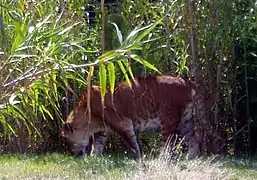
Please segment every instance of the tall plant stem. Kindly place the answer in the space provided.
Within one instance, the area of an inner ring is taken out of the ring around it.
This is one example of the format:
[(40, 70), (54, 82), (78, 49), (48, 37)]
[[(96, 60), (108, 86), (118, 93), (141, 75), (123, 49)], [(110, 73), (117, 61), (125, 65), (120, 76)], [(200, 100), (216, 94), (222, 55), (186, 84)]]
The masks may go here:
[(249, 101), (249, 97), (248, 80), (248, 76), (247, 72), (248, 68), (247, 65), (246, 50), (246, 46), (244, 41), (244, 62), (245, 64), (244, 69), (245, 73), (244, 73), (246, 93), (246, 106), (248, 126), (248, 154), (251, 155), (251, 123), (250, 112)]
[(104, 29), (105, 25), (104, 27), (105, 23), (104, 8), (104, 0), (101, 0), (101, 50), (103, 54), (105, 50), (105, 27)]
[(192, 0), (189, 0), (189, 13), (191, 18), (190, 21), (191, 21), (190, 28), (191, 47), (192, 56), (193, 60), (193, 67), (194, 79), (197, 84), (198, 82), (199, 71), (198, 66), (198, 52), (197, 45), (196, 30), (195, 19), (194, 4)]

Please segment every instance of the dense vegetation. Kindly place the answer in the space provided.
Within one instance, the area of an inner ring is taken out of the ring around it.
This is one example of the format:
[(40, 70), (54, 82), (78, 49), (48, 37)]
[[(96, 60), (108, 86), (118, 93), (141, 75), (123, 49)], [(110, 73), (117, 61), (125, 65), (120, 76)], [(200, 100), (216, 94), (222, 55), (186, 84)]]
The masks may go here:
[[(60, 125), (77, 101), (82, 90), (90, 83), (100, 85), (103, 95), (108, 87), (112, 90), (116, 82), (138, 75), (155, 74), (175, 74), (186, 71), (190, 74), (194, 74), (196, 82), (201, 85), (201, 92), (205, 99), (207, 128), (203, 129), (205, 144), (202, 150), (207, 153), (240, 154), (254, 155), (257, 151), (257, 114), (255, 110), (257, 106), (257, 75), (256, 71), (257, 63), (257, 5), (255, 0), (190, 1), (185, 0), (175, 1), (156, 1), (140, 0), (130, 1), (126, 0), (104, 5), (96, 1), (77, 1), (50, 0), (44, 1), (20, 1), (1, 0), (0, 5), (0, 96), (0, 151), (15, 152), (39, 152), (60, 151), (64, 150), (60, 132)], [(211, 136), (207, 133), (210, 129), (217, 134)]]

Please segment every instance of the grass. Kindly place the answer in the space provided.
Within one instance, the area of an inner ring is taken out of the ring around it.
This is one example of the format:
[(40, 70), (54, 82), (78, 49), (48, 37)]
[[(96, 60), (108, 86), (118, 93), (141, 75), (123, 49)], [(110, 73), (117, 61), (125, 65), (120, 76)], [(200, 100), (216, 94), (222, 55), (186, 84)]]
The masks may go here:
[(72, 157), (60, 154), (54, 153), (53, 154), (39, 155), (21, 155), (17, 154), (9, 155), (0, 155), (0, 179), (80, 179), (91, 179), (98, 180), (107, 179), (142, 180), (146, 179), (153, 180), (164, 180), (169, 179), (180, 180), (196, 180), (200, 179), (207, 180), (216, 179), (237, 180), (241, 179), (248, 180), (257, 179), (257, 161), (246, 159), (224, 158), (201, 158), (193, 160), (181, 160), (168, 163), (164, 160), (160, 158), (149, 160), (145, 160), (144, 163), (139, 164), (134, 161), (133, 160), (123, 156), (103, 156), (87, 157), (83, 159), (76, 159)]

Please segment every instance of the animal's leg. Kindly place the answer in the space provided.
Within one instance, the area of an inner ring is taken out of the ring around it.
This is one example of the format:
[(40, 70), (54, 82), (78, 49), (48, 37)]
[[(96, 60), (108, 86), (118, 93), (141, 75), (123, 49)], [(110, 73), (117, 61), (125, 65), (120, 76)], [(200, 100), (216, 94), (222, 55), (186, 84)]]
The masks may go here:
[(131, 151), (132, 151), (135, 156), (135, 157), (138, 161), (141, 157), (141, 155), (139, 145), (137, 139), (137, 137), (135, 133), (134, 128), (132, 121), (132, 120), (126, 118), (122, 118), (118, 116), (118, 115), (115, 111), (111, 111), (109, 110), (105, 117), (106, 117), (107, 120), (109, 125), (112, 129), (115, 132), (122, 137), (122, 138), (125, 142), (125, 146), (126, 144)]
[(179, 124), (178, 128), (180, 136), (184, 137), (185, 138), (185, 142), (188, 148), (188, 156), (189, 158), (193, 158), (196, 157), (199, 152), (199, 144), (196, 138), (194, 130), (193, 115), (193, 103), (188, 103), (182, 115), (180, 124)]
[(132, 122), (122, 122), (120, 126), (116, 126), (112, 128), (118, 133), (116, 134), (118, 134), (122, 137), (125, 142), (126, 146), (130, 149), (135, 156), (135, 158), (139, 160), (141, 157), (140, 148), (137, 139), (137, 137), (134, 131), (133, 127)]
[(89, 138), (89, 142), (88, 145), (85, 150), (87, 156), (88, 154), (88, 156), (92, 155), (93, 148), (94, 144), (94, 135), (93, 135)]
[(103, 153), (104, 148), (106, 144), (107, 138), (107, 133), (103, 131), (101, 131), (99, 132), (94, 134), (94, 143), (93, 150), (93, 154), (95, 154), (95, 155)]
[(176, 133), (178, 124), (179, 124), (180, 120), (178, 113), (174, 110), (169, 110), (171, 111), (165, 110), (166, 111), (162, 112), (161, 119), (161, 131), (163, 138), (164, 142), (164, 145), (167, 144), (168, 140), (169, 142), (171, 137)]

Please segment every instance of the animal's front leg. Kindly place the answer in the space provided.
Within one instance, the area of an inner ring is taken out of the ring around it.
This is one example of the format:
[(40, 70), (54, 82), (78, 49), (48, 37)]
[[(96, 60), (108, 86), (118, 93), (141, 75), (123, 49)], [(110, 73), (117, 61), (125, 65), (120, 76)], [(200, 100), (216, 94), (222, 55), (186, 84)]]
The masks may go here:
[[(140, 160), (141, 159), (141, 155), (140, 148), (138, 142), (138, 140), (136, 139), (138, 139), (135, 133), (136, 132), (126, 132), (128, 133), (123, 133), (125, 134), (121, 135), (124, 140), (126, 145), (134, 155), (137, 160)], [(133, 129), (132, 131), (134, 131)]]
[(132, 121), (132, 120), (125, 118), (119, 117), (118, 114), (113, 111), (108, 111), (107, 115), (106, 113), (106, 118), (108, 121), (108, 123), (114, 132), (115, 132), (122, 137), (122, 138), (125, 142), (126, 146), (131, 150), (137, 160), (138, 160), (142, 157), (141, 156), (139, 145), (137, 139), (137, 137), (135, 133), (134, 128)]
[(139, 160), (141, 157), (140, 148), (137, 139), (137, 137), (134, 130), (133, 125), (131, 121), (132, 120), (125, 121), (117, 125), (113, 128), (115, 132), (121, 136), (125, 143), (125, 144), (134, 155), (137, 160)]
[(93, 154), (102, 154), (105, 146), (106, 145), (107, 137), (107, 132), (101, 131), (99, 132), (94, 134), (94, 141)]

